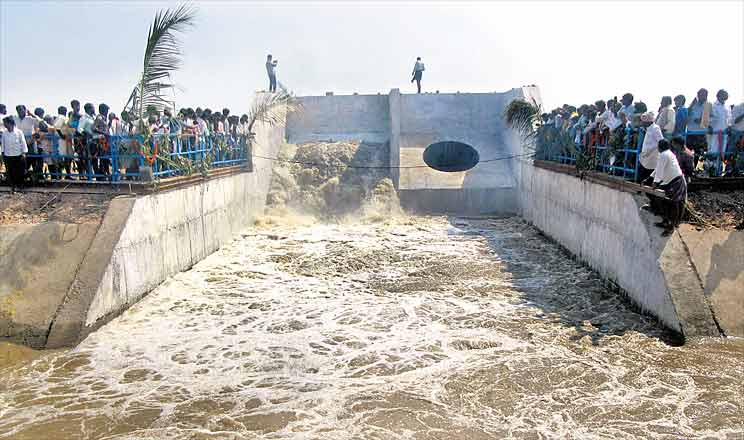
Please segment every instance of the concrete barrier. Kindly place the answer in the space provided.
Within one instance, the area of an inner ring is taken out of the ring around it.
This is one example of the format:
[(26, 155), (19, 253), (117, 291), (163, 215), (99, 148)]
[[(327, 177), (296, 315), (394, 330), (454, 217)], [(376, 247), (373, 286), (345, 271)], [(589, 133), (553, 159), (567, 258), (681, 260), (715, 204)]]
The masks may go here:
[[(0, 322), (0, 337), (37, 348), (55, 348), (73, 345), (132, 305), (171, 275), (188, 269), (232, 239), (235, 234), (252, 224), (256, 216), (263, 213), (272, 174), (273, 161), (256, 158), (252, 166), (188, 182), (180, 186), (169, 185), (170, 189), (142, 195), (120, 196), (112, 199), (100, 223), (72, 225), (55, 223), (4, 226), (0, 228)], [(253, 150), (258, 157), (275, 157), (284, 141), (284, 130), (258, 124)]]
[[(358, 140), (389, 145), (391, 176), (397, 189), (401, 191), (401, 203), (405, 209), (421, 213), (515, 214), (519, 211), (518, 192), (520, 170), (514, 156), (522, 153), (520, 139), (511, 131), (506, 129), (503, 117), (504, 108), (515, 98), (533, 99), (540, 103), (539, 90), (535, 87), (522, 87), (499, 93), (469, 93), (403, 94), (397, 89), (392, 89), (389, 95), (365, 95), (301, 97), (302, 111), (288, 115), (287, 136), (291, 144), (323, 140)], [(482, 161), (470, 170), (459, 172), (442, 172), (428, 167), (423, 160), (423, 152), (429, 145), (442, 141), (462, 142), (474, 148), (479, 154)]]
[(697, 231), (685, 225), (669, 237), (661, 237), (661, 229), (652, 225), (660, 219), (639, 208), (647, 201), (646, 197), (552, 170), (535, 167), (531, 162), (522, 161), (520, 204), (523, 217), (600, 273), (603, 277), (616, 283), (641, 309), (658, 318), (661, 323), (687, 338), (725, 335), (744, 336), (744, 260), (744, 233), (737, 231)]
[(99, 227), (99, 223), (72, 224), (49, 222), (51, 223), (8, 225), (0, 226), (0, 310), (0, 336), (10, 341), (39, 348), (44, 346), (50, 326), (60, 304), (64, 299), (89, 248)]
[[(252, 170), (206, 180), (186, 187), (129, 198), (114, 199), (105, 216), (98, 234), (51, 326), (46, 344), (47, 348), (71, 346), (125, 310), (172, 275), (190, 268), (233, 238), (238, 232), (251, 225), (256, 216), (263, 213), (272, 174), (273, 161), (256, 158)], [(283, 127), (271, 128), (261, 125), (256, 128), (257, 135), (253, 146), (255, 155), (263, 157), (275, 157), (284, 139)]]

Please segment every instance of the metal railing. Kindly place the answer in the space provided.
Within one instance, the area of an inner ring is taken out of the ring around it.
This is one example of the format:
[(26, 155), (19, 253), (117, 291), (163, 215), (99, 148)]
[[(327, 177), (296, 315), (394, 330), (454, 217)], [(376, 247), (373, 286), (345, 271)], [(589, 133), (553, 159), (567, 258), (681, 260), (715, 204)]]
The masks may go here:
[(77, 180), (107, 182), (117, 182), (125, 180), (147, 180), (151, 178), (164, 178), (201, 172), (214, 168), (243, 165), (252, 170), (251, 138), (247, 135), (213, 134), (204, 137), (188, 134), (155, 134), (146, 138), (141, 135), (116, 135), (80, 136), (64, 139), (53, 133), (43, 133), (27, 141), (30, 150), (25, 159), (33, 180)]
[[(573, 165), (579, 160), (593, 159), (594, 170), (599, 171), (628, 180), (637, 180), (640, 164), (640, 154), (642, 149), (645, 133), (645, 128), (626, 128), (620, 132), (616, 131), (611, 134), (606, 131), (602, 133), (593, 132), (579, 134), (577, 143), (575, 134), (568, 130), (560, 130), (549, 125), (540, 127), (536, 140), (537, 151), (535, 155), (538, 159)], [(744, 160), (744, 151), (740, 145), (744, 136), (744, 132), (730, 128), (720, 134), (726, 136), (725, 149), (718, 153), (702, 152), (699, 156), (704, 159)], [(706, 130), (687, 130), (679, 135), (687, 141), (688, 136), (712, 135)], [(716, 131), (713, 136), (720, 135)], [(591, 140), (586, 138), (592, 136)]]

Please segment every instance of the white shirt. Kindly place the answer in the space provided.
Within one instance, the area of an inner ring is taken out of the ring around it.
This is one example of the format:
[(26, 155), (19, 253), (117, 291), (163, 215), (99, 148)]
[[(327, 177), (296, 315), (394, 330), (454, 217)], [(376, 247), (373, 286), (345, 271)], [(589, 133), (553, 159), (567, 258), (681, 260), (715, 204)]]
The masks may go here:
[(644, 168), (654, 170), (656, 167), (659, 156), (658, 145), (659, 140), (664, 138), (660, 128), (655, 122), (646, 129), (642, 149), (640, 156), (640, 163)]
[(58, 148), (59, 154), (64, 155), (70, 155), (74, 154), (73, 150), (71, 146), (71, 140), (67, 139), (62, 139), (62, 135), (69, 137), (69, 132), (66, 128), (67, 122), (67, 117), (59, 114), (56, 118), (54, 123), (55, 133), (57, 135), (58, 143)]
[(621, 123), (620, 119), (615, 116), (613, 112), (608, 109), (600, 115), (598, 119), (603, 122), (606, 126), (612, 130), (616, 129)]
[(27, 116), (21, 119), (16, 115), (13, 116), (15, 123), (16, 128), (20, 129), (23, 133), (25, 137), (29, 138), (38, 130), (39, 126), (39, 121), (29, 116)]
[(6, 156), (19, 156), (28, 152), (28, 146), (23, 132), (15, 126), (12, 132), (6, 131), (8, 130), (2, 132), (2, 154)]
[(744, 102), (736, 106), (735, 106), (731, 113), (731, 117), (732, 123), (733, 128), (740, 131), (744, 131), (744, 119), (743, 119), (737, 123), (735, 123), (736, 118), (740, 116), (744, 115)]
[(207, 136), (209, 135), (209, 131), (208, 126), (206, 122), (203, 118), (197, 118), (197, 123), (200, 135)]
[(671, 134), (674, 130), (675, 126), (676, 113), (674, 109), (669, 105), (660, 110), (659, 114), (656, 119), (656, 122), (664, 132)]
[(78, 132), (82, 134), (87, 133), (91, 135), (93, 134), (93, 127), (95, 121), (91, 115), (85, 114), (81, 115), (79, 122), (78, 128)]
[(675, 178), (683, 175), (681, 168), (678, 163), (677, 159), (673, 152), (669, 149), (667, 149), (659, 155), (657, 166), (652, 174), (654, 177), (654, 182), (659, 182), (663, 185), (669, 184)]
[(723, 103), (716, 101), (712, 106), (710, 122), (710, 126), (714, 132), (718, 132), (724, 130), (731, 125), (731, 112), (729, 108)]
[(626, 106), (624, 104), (618, 112), (619, 113), (625, 113), (629, 120), (633, 115), (635, 112), (635, 105), (632, 103)]

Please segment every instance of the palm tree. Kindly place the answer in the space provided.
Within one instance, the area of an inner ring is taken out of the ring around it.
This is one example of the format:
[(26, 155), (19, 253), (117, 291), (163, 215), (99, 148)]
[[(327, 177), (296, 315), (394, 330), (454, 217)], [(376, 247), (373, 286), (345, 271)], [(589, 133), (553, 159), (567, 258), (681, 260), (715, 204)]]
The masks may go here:
[(248, 132), (252, 133), (255, 122), (261, 122), (271, 126), (280, 125), (285, 124), (287, 113), (301, 111), (301, 105), (293, 95), (286, 89), (284, 85), (279, 84), (279, 91), (272, 93), (261, 93), (257, 95), (248, 114), (249, 120)]
[(532, 139), (536, 134), (538, 128), (542, 125), (541, 114), (541, 106), (537, 104), (534, 100), (531, 103), (523, 99), (513, 99), (507, 106), (504, 111), (504, 115), (507, 125), (511, 128), (515, 129), (522, 137), (524, 141)]
[[(194, 25), (196, 10), (187, 4), (183, 4), (174, 9), (166, 9), (158, 11), (149, 29), (145, 50), (142, 71), (132, 92), (125, 106), (125, 110), (131, 115), (137, 118), (137, 123), (144, 125), (146, 109), (151, 106), (161, 111), (166, 107), (172, 107), (173, 104), (168, 95), (175, 87), (170, 78), (171, 73), (179, 68), (182, 62), (180, 43), (175, 34), (184, 32), (188, 28)], [(145, 133), (144, 127), (140, 126), (140, 132)]]

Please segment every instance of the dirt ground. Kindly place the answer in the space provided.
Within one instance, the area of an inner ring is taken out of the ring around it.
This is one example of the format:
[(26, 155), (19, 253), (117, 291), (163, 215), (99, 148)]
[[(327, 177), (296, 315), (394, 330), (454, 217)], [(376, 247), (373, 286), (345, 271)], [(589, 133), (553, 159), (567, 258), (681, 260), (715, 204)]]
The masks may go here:
[(74, 194), (53, 192), (45, 193), (30, 192), (16, 193), (10, 193), (2, 192), (0, 196), (0, 225), (13, 224), (34, 224), (52, 221), (67, 223), (86, 223), (99, 221), (105, 213), (110, 199), (110, 195), (86, 194)]
[(744, 227), (744, 190), (718, 191), (702, 190), (688, 193), (688, 215), (687, 222), (694, 225), (706, 228), (712, 227), (727, 230), (735, 229), (738, 226)]

